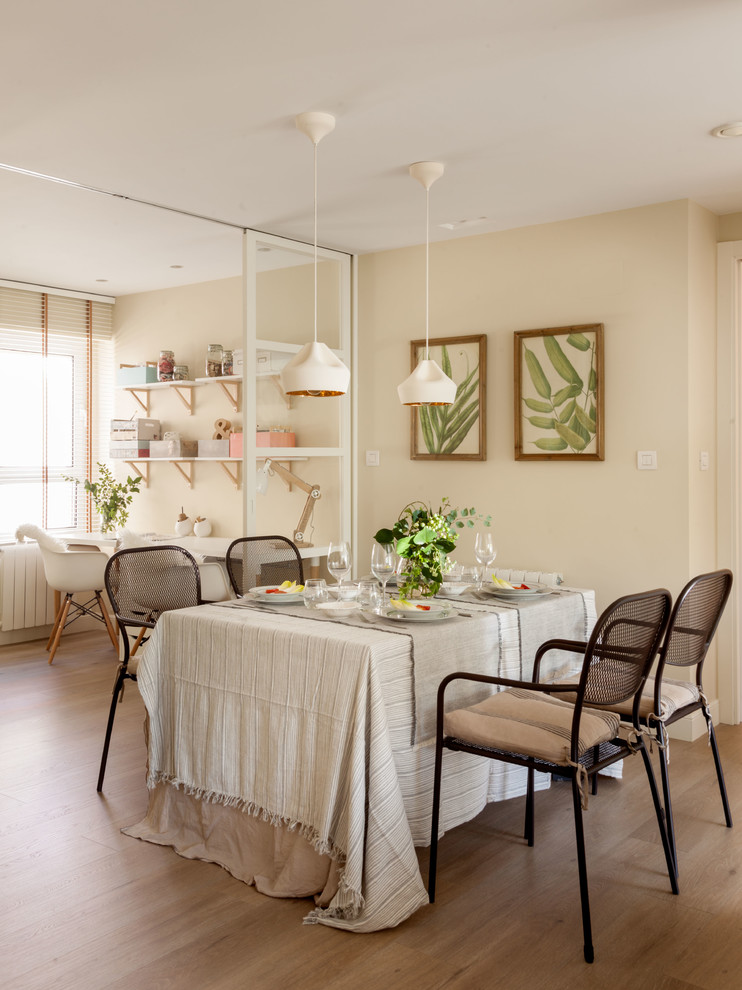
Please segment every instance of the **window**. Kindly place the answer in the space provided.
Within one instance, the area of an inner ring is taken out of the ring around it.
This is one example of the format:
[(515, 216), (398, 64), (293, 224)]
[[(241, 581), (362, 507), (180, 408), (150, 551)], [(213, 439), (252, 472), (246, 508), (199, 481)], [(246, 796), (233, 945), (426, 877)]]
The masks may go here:
[(112, 304), (83, 298), (0, 286), (0, 499), (0, 533), (11, 536), (20, 523), (30, 522), (51, 530), (85, 530), (90, 528), (90, 506), (82, 488), (64, 480), (65, 474), (82, 479), (94, 476), (95, 463), (108, 457), (107, 446), (112, 408)]

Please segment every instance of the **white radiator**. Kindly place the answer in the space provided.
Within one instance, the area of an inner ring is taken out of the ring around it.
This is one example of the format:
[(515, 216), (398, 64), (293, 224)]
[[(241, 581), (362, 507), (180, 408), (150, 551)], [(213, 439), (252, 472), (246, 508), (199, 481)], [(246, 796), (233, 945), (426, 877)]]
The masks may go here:
[(46, 583), (42, 557), (37, 544), (12, 544), (0, 546), (0, 630), (7, 631), (48, 625), (54, 622), (54, 593)]

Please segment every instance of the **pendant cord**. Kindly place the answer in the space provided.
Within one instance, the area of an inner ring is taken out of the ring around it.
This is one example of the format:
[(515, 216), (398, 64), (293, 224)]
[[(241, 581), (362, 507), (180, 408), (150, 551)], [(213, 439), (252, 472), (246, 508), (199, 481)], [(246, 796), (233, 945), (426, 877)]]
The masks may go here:
[(317, 299), (318, 293), (318, 285), (317, 270), (318, 262), (317, 239), (317, 148), (318, 142), (313, 142), (314, 152), (314, 342), (317, 343), (318, 335), (317, 317), (318, 309), (318, 303)]
[(425, 314), (426, 334), (426, 342), (425, 359), (429, 361), (429, 186), (426, 189), (426, 310)]

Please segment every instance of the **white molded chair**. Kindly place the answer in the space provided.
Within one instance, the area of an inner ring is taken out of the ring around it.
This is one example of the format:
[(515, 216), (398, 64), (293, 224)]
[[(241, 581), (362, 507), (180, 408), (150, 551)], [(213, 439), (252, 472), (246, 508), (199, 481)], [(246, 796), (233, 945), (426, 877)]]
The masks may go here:
[[(42, 557), (47, 584), (55, 591), (63, 595), (46, 648), (49, 652), (49, 664), (51, 664), (59, 644), (63, 630), (83, 615), (88, 615), (105, 625), (114, 648), (118, 654), (117, 636), (101, 595), (104, 584), (104, 573), (108, 558), (107, 554), (99, 550), (70, 551), (64, 543), (56, 539), (37, 526), (23, 525), (15, 532), (18, 539), (27, 536), (37, 540)], [(73, 594), (92, 592), (93, 597), (83, 603), (74, 600)]]

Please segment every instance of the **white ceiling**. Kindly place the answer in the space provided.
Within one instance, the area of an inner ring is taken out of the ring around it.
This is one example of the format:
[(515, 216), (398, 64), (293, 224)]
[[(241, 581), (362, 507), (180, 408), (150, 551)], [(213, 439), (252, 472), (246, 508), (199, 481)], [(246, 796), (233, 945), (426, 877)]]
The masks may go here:
[[(733, 0), (457, 0), (210, 0), (29, 0), (3, 8), (0, 68), (0, 163), (227, 222), (232, 228), (0, 168), (0, 278), (117, 295), (240, 274), (242, 226), (309, 241), (312, 237), (312, 145), (293, 125), (294, 114), (311, 108), (335, 114), (337, 129), (319, 145), (319, 241), (329, 247), (361, 253), (424, 241), (424, 192), (406, 173), (409, 162), (428, 159), (445, 162), (447, 172), (431, 191), (432, 239), (445, 239), (688, 197), (720, 214), (742, 210), (742, 139), (714, 139), (709, 132), (717, 124), (742, 118), (742, 1)], [(483, 218), (479, 223), (446, 231), (438, 224)]]

